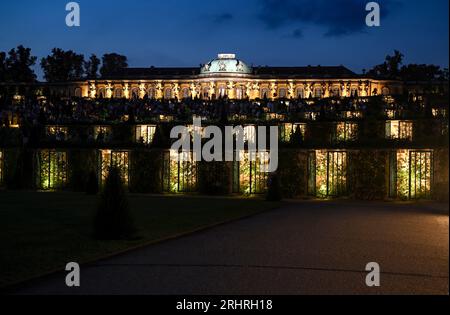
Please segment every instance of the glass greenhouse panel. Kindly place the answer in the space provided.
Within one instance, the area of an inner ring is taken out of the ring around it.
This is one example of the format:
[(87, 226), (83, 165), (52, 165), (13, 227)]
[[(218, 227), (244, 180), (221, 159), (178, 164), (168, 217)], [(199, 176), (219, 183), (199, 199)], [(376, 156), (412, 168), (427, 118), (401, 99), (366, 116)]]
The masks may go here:
[(336, 140), (342, 142), (349, 141), (353, 141), (357, 140), (358, 134), (358, 125), (357, 123), (347, 122), (342, 122), (337, 124), (336, 129)]
[(171, 159), (171, 153), (167, 151), (164, 155), (164, 163), (162, 181), (163, 179), (163, 191), (173, 193), (188, 193), (197, 191), (198, 173), (197, 163), (193, 152), (188, 152), (178, 153), (178, 160)]
[(110, 167), (115, 167), (119, 168), (121, 175), (123, 181), (125, 185), (129, 185), (129, 152), (125, 151), (118, 151), (102, 150), (100, 158), (100, 165), (101, 177), (102, 183), (104, 183), (109, 173)]
[(305, 137), (306, 128), (306, 124), (298, 123), (285, 123), (280, 126), (280, 139), (282, 142), (289, 143), (291, 140), (293, 135), (297, 130), (299, 127), (302, 137)]
[(390, 195), (392, 198), (411, 199), (432, 199), (432, 190), (434, 169), (433, 166), (434, 162), (433, 151), (424, 151), (400, 150), (391, 154), (390, 163)]
[(136, 126), (136, 142), (141, 143), (148, 145), (152, 143), (156, 132), (156, 126), (152, 125), (138, 125), (140, 126)]
[(413, 122), (409, 121), (390, 121), (386, 122), (386, 136), (388, 139), (399, 140), (405, 140), (412, 141), (413, 139)]
[(319, 150), (314, 152), (309, 152), (308, 165), (308, 194), (321, 198), (345, 196), (348, 192), (347, 185), (347, 177), (348, 159), (347, 152)]
[(242, 152), (240, 161), (235, 161), (233, 169), (233, 191), (236, 193), (240, 193), (249, 195), (252, 194), (262, 194), (266, 192), (267, 188), (268, 173), (263, 171), (269, 167), (269, 152), (251, 153), (256, 155), (256, 157), (252, 159), (249, 152)]
[(56, 190), (65, 188), (67, 181), (67, 153), (57, 151), (46, 150), (38, 152), (38, 159), (39, 173), (38, 188), (42, 190)]

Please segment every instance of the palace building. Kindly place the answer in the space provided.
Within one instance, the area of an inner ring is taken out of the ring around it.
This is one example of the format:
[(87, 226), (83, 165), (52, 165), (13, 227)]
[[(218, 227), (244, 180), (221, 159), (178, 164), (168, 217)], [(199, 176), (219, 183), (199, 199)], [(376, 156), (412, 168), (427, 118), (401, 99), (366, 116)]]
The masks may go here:
[(151, 99), (213, 99), (226, 96), (230, 99), (281, 99), (314, 98), (386, 95), (394, 95), (403, 93), (403, 82), (392, 80), (375, 80), (355, 73), (343, 66), (270, 67), (254, 67), (237, 58), (235, 54), (219, 54), (216, 58), (197, 68), (127, 68), (112, 76), (100, 79), (75, 82), (68, 84), (53, 86), (62, 94), (66, 96), (97, 98), (118, 98), (135, 99), (147, 97)]
[[(255, 195), (267, 193), (271, 175), (264, 172), (262, 166), (269, 163), (270, 152), (261, 152), (256, 161), (250, 158), (249, 138), (258, 139), (264, 127), (279, 127), (279, 167), (277, 172), (283, 196), (295, 198), (336, 198), (404, 200), (429, 199), (448, 200), (448, 129), (448, 82), (410, 82), (376, 79), (356, 74), (343, 66), (329, 67), (252, 67), (232, 54), (221, 54), (216, 58), (197, 68), (127, 68), (109, 77), (68, 82), (6, 85), (8, 96), (0, 109), (0, 189), (20, 189), (85, 191), (88, 178), (96, 180), (99, 187), (103, 185), (112, 166), (119, 168), (124, 184), (131, 193), (182, 193)], [(241, 153), (242, 159), (226, 162), (197, 162), (193, 152), (178, 152), (186, 157), (179, 161), (171, 159), (171, 129), (176, 126), (186, 126), (191, 133), (193, 118), (202, 118), (202, 126), (242, 126), (246, 148)]]

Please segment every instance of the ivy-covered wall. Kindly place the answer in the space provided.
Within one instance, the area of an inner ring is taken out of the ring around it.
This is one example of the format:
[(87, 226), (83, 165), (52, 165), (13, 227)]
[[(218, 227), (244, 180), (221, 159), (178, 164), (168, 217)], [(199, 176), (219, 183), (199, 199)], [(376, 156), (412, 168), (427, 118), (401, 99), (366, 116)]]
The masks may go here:
[(159, 150), (136, 150), (131, 153), (130, 166), (130, 175), (129, 190), (133, 193), (162, 193), (163, 188), (162, 181), (162, 172), (164, 163), (163, 156), (163, 152)]
[(68, 175), (69, 181), (68, 186), (72, 191), (82, 192), (86, 191), (86, 187), (87, 181), (91, 172), (97, 173), (97, 151), (92, 149), (73, 149), (68, 151)]
[(299, 197), (307, 197), (307, 185), (308, 175), (307, 171), (308, 161), (308, 151), (304, 150), (302, 151), (285, 149), (285, 150), (280, 151), (279, 157), (279, 167), (278, 172), (283, 196), (288, 198)]
[(209, 163), (205, 162), (200, 162), (198, 166), (198, 185), (200, 194), (213, 195), (226, 195), (232, 193), (232, 162), (213, 162)]
[(388, 194), (389, 180), (389, 175), (388, 162), (389, 152), (384, 150), (358, 150), (354, 151), (349, 151), (349, 167), (348, 172), (349, 176), (349, 196), (352, 198), (362, 200), (381, 200), (386, 198)]
[(436, 200), (445, 201), (449, 201), (449, 149), (438, 149), (440, 150), (435, 150), (434, 157), (435, 172), (434, 173), (434, 191), (433, 195)]

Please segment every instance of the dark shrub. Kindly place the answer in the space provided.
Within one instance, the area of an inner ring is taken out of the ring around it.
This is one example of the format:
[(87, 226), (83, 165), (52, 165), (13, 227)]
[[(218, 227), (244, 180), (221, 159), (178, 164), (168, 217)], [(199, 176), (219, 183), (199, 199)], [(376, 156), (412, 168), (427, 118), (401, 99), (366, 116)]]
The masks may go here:
[(99, 191), (99, 185), (97, 176), (95, 172), (93, 171), (92, 170), (89, 174), (86, 186), (86, 193), (89, 195), (97, 195)]
[(120, 170), (116, 167), (112, 167), (105, 182), (100, 201), (94, 220), (94, 235), (96, 239), (103, 240), (123, 240), (130, 239), (136, 231), (130, 210), (123, 182), (120, 174)]
[(299, 146), (303, 145), (304, 139), (301, 130), (300, 126), (297, 126), (293, 132), (291, 138), (291, 145), (295, 147), (299, 147)]
[(268, 189), (266, 197), (267, 201), (272, 201), (270, 202), (279, 201), (283, 198), (282, 197), (280, 185), (279, 179), (277, 174), (273, 174), (269, 177), (268, 184)]

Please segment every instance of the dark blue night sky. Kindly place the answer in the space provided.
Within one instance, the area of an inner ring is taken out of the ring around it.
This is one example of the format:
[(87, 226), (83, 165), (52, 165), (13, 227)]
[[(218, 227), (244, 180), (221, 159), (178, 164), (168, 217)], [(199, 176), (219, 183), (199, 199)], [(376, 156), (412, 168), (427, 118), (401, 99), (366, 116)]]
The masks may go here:
[(65, 24), (65, 6), (68, 0), (16, 0), (0, 2), (0, 51), (6, 51), (20, 44), (31, 47), (34, 54), (40, 57), (46, 56), (53, 47), (71, 49), (86, 55), (93, 53), (117, 52), (128, 56), (130, 66), (143, 67), (154, 66), (196, 66), (207, 61), (220, 52), (233, 52), (249, 64), (280, 66), (329, 65), (345, 65), (356, 72), (382, 62), (386, 55), (397, 49), (406, 54), (406, 63), (434, 63), (448, 68), (449, 42), (448, 0), (380, 0), (383, 11), (381, 28), (369, 28), (365, 26), (365, 4), (370, 1), (358, 0), (130, 0), (78, 0), (81, 7), (81, 28), (68, 28)]

